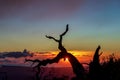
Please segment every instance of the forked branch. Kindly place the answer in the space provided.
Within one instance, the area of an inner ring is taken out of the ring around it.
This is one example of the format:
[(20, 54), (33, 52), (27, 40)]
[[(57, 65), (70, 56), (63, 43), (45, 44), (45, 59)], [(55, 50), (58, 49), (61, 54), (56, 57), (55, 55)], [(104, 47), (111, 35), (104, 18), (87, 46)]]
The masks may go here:
[(62, 51), (60, 52), (67, 53), (67, 51), (62, 44), (62, 40), (64, 35), (68, 32), (69, 28), (68, 25), (69, 27), (68, 23), (66, 26), (66, 30), (58, 37), (60, 37), (59, 40), (51, 36), (47, 36), (46, 34), (46, 38), (52, 39), (57, 42), (58, 42), (58, 49)]
[(60, 41), (51, 36), (47, 36), (46, 34), (46, 38), (52, 39), (57, 42), (58, 42)]

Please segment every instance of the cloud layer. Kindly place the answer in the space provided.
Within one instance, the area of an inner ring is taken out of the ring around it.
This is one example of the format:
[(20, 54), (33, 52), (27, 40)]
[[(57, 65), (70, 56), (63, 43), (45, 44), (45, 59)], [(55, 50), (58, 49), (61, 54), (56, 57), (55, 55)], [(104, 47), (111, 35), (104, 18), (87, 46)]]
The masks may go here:
[(25, 50), (22, 52), (8, 52), (2, 53), (0, 54), (0, 58), (12, 57), (13, 58), (18, 58), (30, 56), (34, 56)]

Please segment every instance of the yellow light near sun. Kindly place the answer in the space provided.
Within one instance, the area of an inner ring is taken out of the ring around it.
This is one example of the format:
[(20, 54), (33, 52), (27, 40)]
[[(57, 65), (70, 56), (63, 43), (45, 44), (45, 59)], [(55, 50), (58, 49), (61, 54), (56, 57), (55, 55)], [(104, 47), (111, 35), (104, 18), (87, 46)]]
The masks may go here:
[(51, 53), (57, 55), (59, 52), (60, 51), (50, 51)]
[(82, 56), (84, 53), (80, 51), (68, 51), (71, 53), (75, 56), (80, 55), (78, 56)]
[[(68, 53), (70, 53), (76, 57), (80, 62), (88, 61), (91, 60), (92, 57), (89, 57), (93, 55), (94, 51), (82, 51), (74, 50), (72, 51), (68, 51)], [(61, 61), (65, 63), (69, 63), (69, 58), (67, 56), (66, 58), (61, 60)], [(53, 58), (54, 57), (59, 54), (60, 51), (51, 51), (52, 54), (54, 54)]]
[(65, 61), (68, 62), (70, 60), (67, 58), (65, 58)]
[(94, 52), (92, 51), (79, 51), (75, 50), (77, 51), (69, 51), (72, 55), (77, 56), (90, 55)]

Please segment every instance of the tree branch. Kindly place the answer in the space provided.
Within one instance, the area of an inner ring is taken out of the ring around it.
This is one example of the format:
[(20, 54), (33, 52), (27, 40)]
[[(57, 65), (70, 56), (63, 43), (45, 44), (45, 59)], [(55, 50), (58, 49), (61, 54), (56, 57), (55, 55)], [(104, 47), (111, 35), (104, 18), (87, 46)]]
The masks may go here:
[(55, 58), (51, 59), (39, 60), (37, 59), (33, 60), (29, 59), (25, 59), (25, 62), (28, 62), (39, 63), (39, 67), (44, 66), (48, 65), (46, 64), (58, 63), (60, 59), (61, 59), (66, 56), (64, 54), (60, 52)]
[(52, 39), (57, 42), (58, 42), (60, 41), (51, 36), (47, 36), (46, 34), (46, 38)]
[(59, 36), (63, 36), (68, 32), (69, 28), (69, 25), (67, 23), (65, 32), (64, 32)]
[(67, 51), (62, 44), (62, 40), (63, 38), (62, 37), (67, 33), (69, 29), (69, 25), (67, 23), (66, 28), (66, 30), (60, 35), (60, 39), (58, 40), (55, 38), (51, 36), (47, 36), (46, 34), (46, 38), (52, 39), (57, 42), (58, 42), (58, 48), (61, 52), (66, 53), (67, 53)]
[(32, 60), (27, 60), (26, 58), (26, 61), (29, 61), (35, 63), (33, 62), (37, 62), (39, 63), (32, 68), (36, 69), (35, 68), (38, 70), (37, 75), (40, 73), (40, 67), (42, 66), (46, 66), (48, 64), (57, 63), (61, 60), (60, 59), (67, 57), (68, 57), (69, 61), (70, 62), (73, 69), (73, 71), (76, 75), (77, 78), (84, 80), (85, 76), (85, 70), (81, 63), (76, 59), (76, 57), (69, 53), (66, 53), (60, 52), (57, 56), (52, 59), (40, 60), (34, 60), (36, 61)]
[(66, 28), (65, 32), (64, 32), (60, 35), (60, 39), (58, 40), (55, 38), (51, 36), (47, 36), (46, 34), (46, 38), (52, 39), (57, 42), (58, 42), (58, 49), (62, 52), (58, 52), (60, 53), (55, 57), (53, 59), (39, 60), (27, 60), (26, 58), (26, 61), (30, 61), (34, 63), (39, 63), (35, 66), (33, 67), (36, 68), (37, 68), (38, 72), (38, 73), (36, 74), (38, 78), (38, 74), (40, 73), (40, 67), (42, 66), (46, 66), (47, 64), (58, 63), (60, 59), (64, 58), (64, 61), (67, 56), (69, 60), (69, 62), (70, 62), (73, 69), (74, 74), (75, 73), (77, 78), (80, 79), (85, 80), (84, 77), (85, 79), (84, 75), (85, 77), (85, 72), (84, 68), (80, 62), (76, 59), (76, 57), (69, 53), (67, 51), (62, 44), (62, 40), (63, 38), (62, 37), (68, 32), (69, 28), (68, 29), (68, 25), (67, 23)]
[(104, 53), (102, 52), (98, 55), (100, 56)]

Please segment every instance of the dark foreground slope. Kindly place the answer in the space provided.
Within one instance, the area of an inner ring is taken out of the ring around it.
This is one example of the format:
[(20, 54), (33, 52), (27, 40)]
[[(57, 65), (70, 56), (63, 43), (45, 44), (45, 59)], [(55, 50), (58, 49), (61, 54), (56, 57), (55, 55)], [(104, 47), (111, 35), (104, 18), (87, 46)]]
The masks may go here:
[[(6, 80), (4, 79), (11, 80), (35, 80), (35, 71), (33, 71), (33, 69), (29, 67), (25, 67), (11, 66), (3, 66), (5, 67), (0, 67), (0, 80)], [(56, 78), (60, 79), (64, 78), (65, 79), (70, 80), (74, 75), (72, 71), (72, 68), (68, 67), (61, 67), (53, 68), (49, 67), (51, 68), (46, 67), (44, 68), (42, 68), (41, 75), (41, 80), (49, 80), (58, 79)]]

